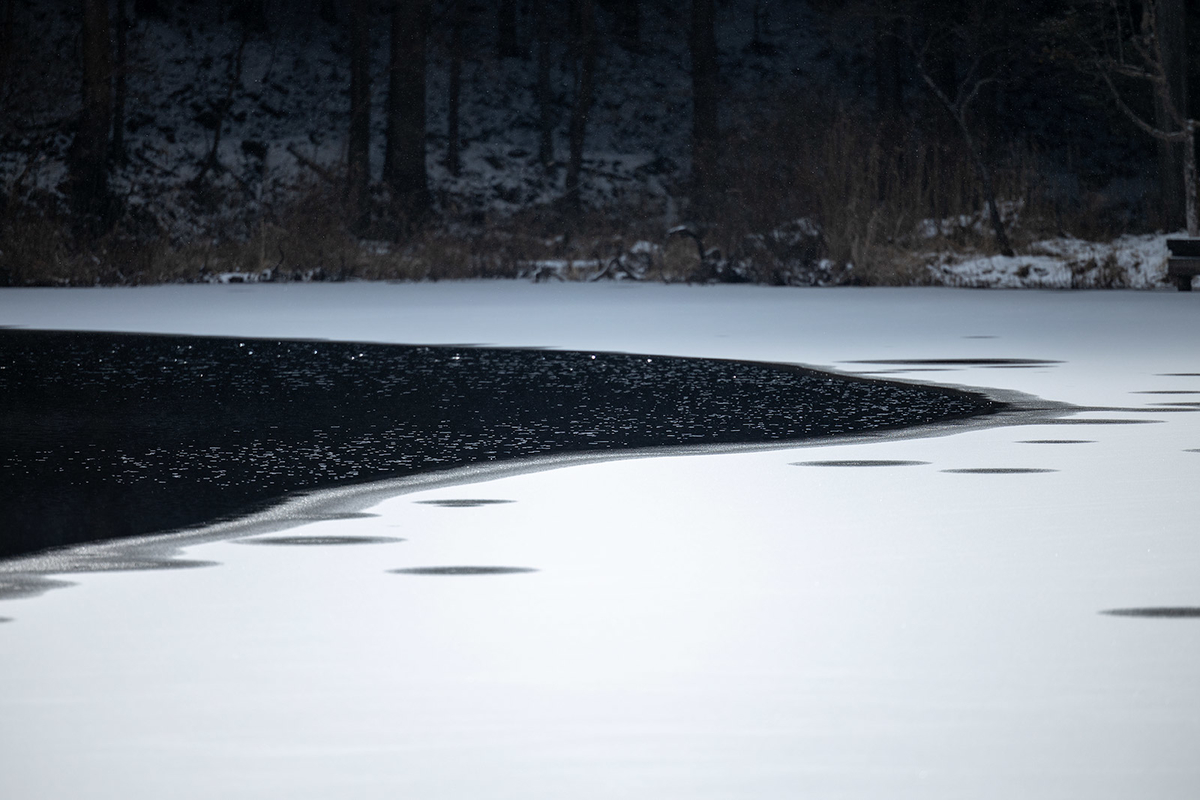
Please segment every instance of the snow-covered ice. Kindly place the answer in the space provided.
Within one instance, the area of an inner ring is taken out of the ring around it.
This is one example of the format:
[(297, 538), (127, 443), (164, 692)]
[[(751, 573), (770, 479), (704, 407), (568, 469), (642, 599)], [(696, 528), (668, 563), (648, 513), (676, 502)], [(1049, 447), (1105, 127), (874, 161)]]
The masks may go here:
[[(1104, 615), (1110, 609), (1200, 607), (1200, 545), (1193, 516), (1200, 455), (1200, 420), (1186, 403), (1200, 401), (1200, 298), (1171, 292), (976, 292), (946, 289), (828, 289), (482, 282), (462, 284), (214, 285), (133, 289), (0, 291), (0, 326), (549, 347), (780, 361), (906, 379), (1019, 392), (1091, 409), (1037, 425), (979, 427), (941, 436), (619, 460), (473, 477), (376, 499), (369, 516), (296, 522), (285, 535), (391, 537), (405, 540), (340, 546), (253, 546), (227, 539), (188, 546), (187, 559), (220, 563), (214, 568), (71, 574), (76, 586), (1, 604), (0, 721), (0, 796), (16, 798), (331, 798), (798, 798), (1195, 798), (1200, 792), (1199, 620)], [(443, 566), (518, 567), (537, 571), (489, 575), (396, 574), (393, 570)], [(925, 463), (852, 467), (803, 463), (871, 460)], [(511, 500), (439, 505), (428, 500)]]

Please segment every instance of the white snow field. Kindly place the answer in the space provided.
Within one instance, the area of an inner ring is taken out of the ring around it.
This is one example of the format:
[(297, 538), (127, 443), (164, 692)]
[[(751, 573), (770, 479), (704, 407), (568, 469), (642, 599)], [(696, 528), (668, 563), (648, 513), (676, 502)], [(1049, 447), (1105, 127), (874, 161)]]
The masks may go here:
[[(234, 527), (183, 549), (188, 559), (219, 563), (209, 568), (69, 574), (75, 586), (1, 603), (0, 704), (0, 797), (16, 800), (71, 798), (350, 798), (610, 800), (776, 799), (1191, 800), (1200, 796), (1200, 618), (1200, 537), (1196, 520), (1200, 466), (1200, 390), (1200, 295), (1169, 292), (1022, 292), (942, 290), (485, 283), (202, 286), (80, 290), (0, 290), (2, 326), (548, 347), (779, 361), (861, 373), (913, 368), (861, 361), (1031, 359), (1057, 363), (932, 364), (888, 377), (1025, 393), (1093, 409), (1023, 425), (960, 426), (929, 436), (571, 464), (521, 473), (460, 473), (455, 484), (394, 486), (360, 517), (293, 520), (290, 529), (249, 535), (398, 537), (405, 541), (341, 546), (248, 546)], [(451, 566), (531, 568), (518, 573), (433, 575), (391, 570)], [(901, 466), (795, 465), (845, 460), (926, 462)], [(426, 501), (475, 499), (512, 502), (438, 505)], [(1123, 608), (1177, 616), (1112, 615)]]

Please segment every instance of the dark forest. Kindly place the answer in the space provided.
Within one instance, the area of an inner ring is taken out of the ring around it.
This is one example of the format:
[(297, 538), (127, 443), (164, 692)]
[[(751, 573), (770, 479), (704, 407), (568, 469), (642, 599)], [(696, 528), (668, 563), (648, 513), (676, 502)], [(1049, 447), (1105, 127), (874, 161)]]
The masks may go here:
[(930, 283), (926, 264), (945, 252), (1012, 255), (1052, 236), (1104, 241), (1125, 234), (1196, 229), (1195, 121), (1200, 115), (1199, 67), (1200, 3), (1181, 0), (962, 0), (690, 0), (395, 0), (0, 0), (0, 285), (91, 285), (216, 280), (438, 279), (480, 277), (756, 282), (783, 285)]

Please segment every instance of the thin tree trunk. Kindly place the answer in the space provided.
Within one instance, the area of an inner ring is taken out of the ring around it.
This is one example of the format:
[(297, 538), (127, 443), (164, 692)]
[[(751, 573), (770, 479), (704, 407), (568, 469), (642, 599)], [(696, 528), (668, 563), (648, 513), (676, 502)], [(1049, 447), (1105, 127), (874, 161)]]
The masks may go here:
[(515, 58), (521, 56), (517, 36), (517, 0), (499, 0), (497, 7), (497, 53), (500, 58)]
[(593, 0), (578, 0), (579, 32), (575, 45), (576, 55), (578, 61), (578, 75), (569, 131), (569, 157), (566, 176), (566, 195), (568, 202), (578, 210), (582, 205), (580, 186), (580, 177), (587, 122), (593, 100), (593, 87), (596, 53), (595, 21)]
[(875, 41), (874, 45), (876, 102), (877, 112), (880, 118), (885, 121), (897, 119), (902, 114), (903, 100), (903, 72), (901, 62), (901, 30), (902, 20), (898, 18), (876, 18), (875, 23)]
[(421, 218), (428, 209), (430, 201), (425, 160), (426, 104), (425, 100), (426, 46), (430, 7), (429, 0), (397, 0), (392, 10), (386, 143), (384, 177), (392, 193), (394, 212), (402, 232)]
[(15, 0), (5, 0), (3, 22), (0, 32), (0, 92), (6, 87), (9, 70), (9, 65), (13, 48), (15, 25)]
[(124, 164), (128, 161), (124, 134), (125, 124), (125, 113), (127, 98), (128, 52), (127, 44), (129, 23), (127, 0), (116, 0), (116, 61), (114, 81), (113, 114), (111, 150), (111, 156), (114, 163)]
[(1014, 252), (1009, 241), (1003, 221), (999, 212), (990, 169), (985, 161), (981, 150), (967, 125), (964, 113), (950, 109), (971, 154), (973, 164), (981, 183), (991, 225), (1001, 254), (1012, 258)]
[(198, 187), (210, 171), (220, 169), (219, 149), (222, 138), (225, 119), (233, 104), (234, 94), (241, 80), (244, 49), (250, 33), (250, 26), (243, 24), (241, 34), (237, 48), (232, 56), (229, 68), (230, 73), (225, 95), (217, 106), (214, 135), (210, 150), (197, 175), (191, 179), (190, 185)]
[(615, 32), (617, 40), (622, 47), (631, 52), (638, 52), (640, 48), (640, 0), (615, 0), (612, 4)]
[(465, 0), (451, 0), (451, 31), (447, 121), (448, 141), (446, 166), (452, 176), (459, 177), (461, 169), (460, 148), (460, 130), (459, 119), (463, 55), (463, 32), (465, 8)]
[[(1167, 105), (1167, 99), (1155, 92), (1155, 115), (1156, 127), (1163, 131), (1178, 130), (1178, 116), (1187, 117), (1187, 57), (1184, 0), (1150, 0), (1155, 3), (1156, 39), (1161, 55), (1161, 64), (1166, 76), (1170, 102), (1174, 107), (1175, 115)], [(1184, 172), (1184, 148), (1182, 142), (1158, 139), (1159, 178), (1168, 228), (1176, 228), (1185, 218), (1185, 194), (1182, 176)]]
[(713, 0), (692, 0), (689, 45), (692, 67), (693, 120), (692, 143), (693, 202), (702, 206), (707, 203), (713, 187), (718, 136), (717, 73), (717, 52), (714, 29), (715, 18)]
[(73, 206), (80, 225), (97, 232), (104, 227), (109, 205), (107, 164), (111, 126), (111, 62), (108, 7), (107, 0), (82, 0), (83, 21), (82, 32), (82, 104), (77, 132), (70, 150)]
[(350, 120), (348, 150), (347, 201), (353, 218), (352, 227), (357, 231), (363, 231), (370, 223), (370, 205), (369, 186), (370, 182), (371, 50), (370, 21), (367, 0), (349, 0), (350, 96)]
[(539, 108), (539, 159), (543, 166), (548, 169), (554, 165), (554, 114), (551, 81), (551, 25), (547, 0), (534, 0), (534, 10), (538, 51), (537, 61), (536, 95)]

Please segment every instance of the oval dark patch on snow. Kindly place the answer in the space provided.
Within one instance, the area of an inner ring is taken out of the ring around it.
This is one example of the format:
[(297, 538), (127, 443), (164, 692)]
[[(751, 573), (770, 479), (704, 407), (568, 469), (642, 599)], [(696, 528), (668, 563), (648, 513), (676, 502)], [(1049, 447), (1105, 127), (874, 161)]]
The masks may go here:
[(494, 575), (528, 573), (539, 571), (533, 568), (497, 566), (439, 566), (435, 567), (420, 567), (389, 570), (390, 573), (416, 575), (449, 576), (484, 575)]
[(1177, 373), (1165, 373), (1157, 374), (1157, 376), (1162, 377), (1200, 377), (1200, 373), (1194, 372), (1181, 372)]
[(798, 466), (831, 467), (892, 467), (926, 465), (930, 463), (925, 461), (897, 460), (836, 460), (793, 462), (789, 465)]
[(1159, 395), (1195, 395), (1200, 394), (1200, 390), (1144, 390), (1142, 391), (1131, 392), (1134, 394)]
[(969, 468), (947, 469), (940, 471), (945, 473), (968, 474), (1028, 474), (1057, 472), (1058, 470), (1042, 468), (1019, 468), (997, 467), (985, 467), (981, 468)]
[(235, 543), (244, 544), (300, 546), (349, 545), (394, 543), (406, 541), (404, 539), (392, 537), (358, 536), (286, 536), (264, 537), (236, 540)]
[(499, 499), (448, 499), (444, 500), (432, 500), (416, 501), (417, 503), (449, 508), (470, 508), (491, 505), (512, 503), (516, 501)]
[(11, 622), (12, 622), (12, 618), (6, 617), (0, 617), (0, 624)]
[(1112, 425), (1145, 424), (1159, 423), (1163, 420), (1131, 419), (1105, 418), (1084, 419), (1069, 418), (1039, 422), (1036, 424), (1043, 425)]
[(1099, 612), (1106, 615), (1151, 618), (1200, 618), (1200, 607), (1192, 607), (1180, 606), (1178, 607), (1156, 607), (1113, 609)]
[(1094, 443), (1094, 440), (1064, 439), (1038, 439), (1034, 440), (1022, 440), (1017, 443), (1042, 444), (1055, 444), (1059, 445), (1064, 444), (1071, 444)]
[(882, 364), (914, 366), (1039, 366), (1059, 364), (1064, 362), (1053, 360), (1011, 358), (943, 358), (941, 359), (890, 359), (845, 361), (840, 363)]

